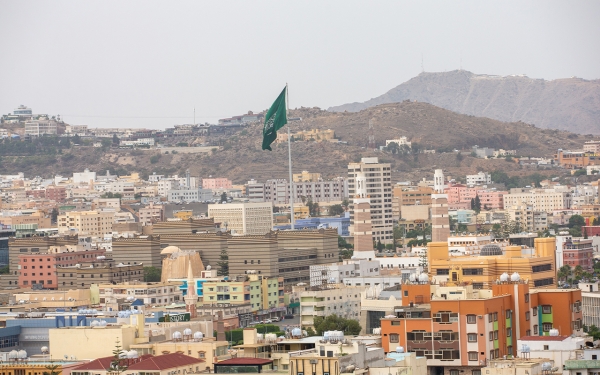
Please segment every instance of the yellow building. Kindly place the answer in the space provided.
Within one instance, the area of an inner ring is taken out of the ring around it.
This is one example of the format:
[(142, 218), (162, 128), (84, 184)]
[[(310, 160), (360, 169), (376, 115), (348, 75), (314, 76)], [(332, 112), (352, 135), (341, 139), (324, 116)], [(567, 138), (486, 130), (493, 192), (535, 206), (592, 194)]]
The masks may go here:
[(247, 279), (241, 276), (241, 280), (208, 281), (203, 283), (203, 300), (204, 304), (211, 303), (228, 303), (234, 305), (238, 305), (250, 303), (253, 311), (265, 310), (279, 308), (285, 310), (284, 306), (283, 277), (265, 277), (255, 274), (248, 274)]
[(118, 341), (123, 350), (130, 350), (130, 346), (137, 343), (141, 343), (150, 341), (144, 332), (145, 319), (143, 314), (132, 314), (128, 319), (126, 323), (122, 325), (88, 326), (76, 326), (56, 328), (49, 330), (49, 345), (51, 349), (52, 358), (63, 358), (64, 355), (72, 356), (79, 359), (93, 359), (111, 356), (117, 342)]
[(77, 232), (77, 234), (84, 236), (103, 236), (112, 232), (112, 227), (115, 216), (115, 212), (95, 211), (70, 211), (58, 216), (58, 229), (60, 234), (68, 233), (73, 230)]
[(27, 361), (12, 361), (0, 362), (0, 373), (7, 375), (41, 375), (45, 373), (51, 373), (47, 366), (57, 366), (54, 371), (59, 374), (64, 373), (68, 373), (73, 369), (81, 365), (82, 361), (71, 361), (55, 360), (50, 363), (43, 359), (35, 360), (37, 359), (32, 360), (28, 357)]
[[(330, 141), (337, 142), (337, 139), (335, 139), (335, 132), (330, 129), (313, 129), (309, 130), (301, 131), (291, 134), (292, 141), (313, 141), (317, 142), (326, 141)], [(277, 136), (277, 143), (287, 142), (288, 139), (287, 132), (280, 132)]]
[(182, 221), (186, 221), (190, 219), (193, 215), (193, 211), (191, 210), (180, 210), (178, 211), (174, 211), (173, 214), (173, 218), (181, 219)]
[(528, 280), (531, 288), (556, 288), (555, 249), (555, 238), (550, 237), (546, 238), (535, 238), (535, 248), (523, 248), (519, 246), (507, 246), (503, 252), (499, 245), (491, 244), (483, 246), (480, 253), (475, 255), (449, 256), (448, 242), (429, 242), (427, 252), (429, 273), (434, 280), (441, 283), (447, 282), (472, 284), (475, 289), (491, 289), (492, 284), (499, 280), (503, 273), (513, 274), (518, 273), (521, 280)]
[(318, 182), (321, 178), (321, 174), (319, 173), (310, 173), (307, 171), (302, 171), (301, 173), (297, 174), (293, 174), (293, 182)]

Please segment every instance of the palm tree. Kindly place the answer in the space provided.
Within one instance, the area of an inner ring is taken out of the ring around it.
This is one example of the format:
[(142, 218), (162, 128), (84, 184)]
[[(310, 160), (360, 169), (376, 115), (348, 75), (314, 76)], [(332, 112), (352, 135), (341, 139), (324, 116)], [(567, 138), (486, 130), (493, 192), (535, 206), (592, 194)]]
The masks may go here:
[(576, 279), (578, 280), (581, 279), (582, 275), (584, 271), (581, 265), (577, 265), (574, 270), (574, 274)]
[(570, 265), (565, 265), (561, 267), (560, 266), (558, 273), (557, 272), (557, 277), (561, 280), (565, 281), (570, 276), (572, 271)]

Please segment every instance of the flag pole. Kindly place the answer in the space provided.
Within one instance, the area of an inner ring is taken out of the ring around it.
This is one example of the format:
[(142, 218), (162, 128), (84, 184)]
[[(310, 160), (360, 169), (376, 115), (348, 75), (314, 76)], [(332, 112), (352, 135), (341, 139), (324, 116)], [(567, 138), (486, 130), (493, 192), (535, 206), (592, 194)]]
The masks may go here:
[[(288, 129), (287, 127), (288, 134), (288, 148), (289, 170), (290, 192), (290, 209), (291, 213), (290, 220), (292, 230), (295, 230), (294, 202), (295, 195), (294, 194), (294, 188), (292, 170), (291, 147), (290, 123), (288, 120)], [(288, 97), (288, 86), (286, 82), (286, 120), (288, 113), (289, 108)]]

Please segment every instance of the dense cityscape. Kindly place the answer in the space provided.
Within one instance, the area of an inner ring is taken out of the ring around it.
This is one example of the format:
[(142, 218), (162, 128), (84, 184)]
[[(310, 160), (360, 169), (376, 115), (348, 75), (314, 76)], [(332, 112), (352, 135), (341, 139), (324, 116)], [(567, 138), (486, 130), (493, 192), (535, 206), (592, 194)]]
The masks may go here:
[(600, 51), (598, 47), (600, 2), (552, 0), (452, 1), (426, 0), (231, 1), (4, 0), (0, 2), (0, 239), (0, 375), (190, 375), (213, 374), (328, 375), (600, 375)]

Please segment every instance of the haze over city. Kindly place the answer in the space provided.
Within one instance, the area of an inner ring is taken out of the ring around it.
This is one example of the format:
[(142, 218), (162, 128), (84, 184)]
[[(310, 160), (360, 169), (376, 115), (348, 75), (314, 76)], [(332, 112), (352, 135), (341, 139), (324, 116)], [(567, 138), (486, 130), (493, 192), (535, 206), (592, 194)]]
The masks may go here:
[(0, 61), (0, 112), (7, 113), (23, 103), (38, 113), (60, 114), (66, 122), (94, 127), (132, 126), (158, 129), (180, 123), (192, 123), (195, 107), (197, 123), (216, 123), (217, 119), (247, 112), (265, 110), (287, 81), (290, 107), (328, 107), (373, 98), (422, 72), (442, 72), (461, 68), (475, 73), (504, 75), (521, 74), (548, 80), (575, 76), (590, 80), (600, 78), (600, 49), (598, 45), (600, 4), (596, 2), (532, 1), (376, 2), (338, 1), (316, 2), (222, 2), (76, 1), (32, 2), (4, 1), (0, 6), (0, 47), (4, 56)]

